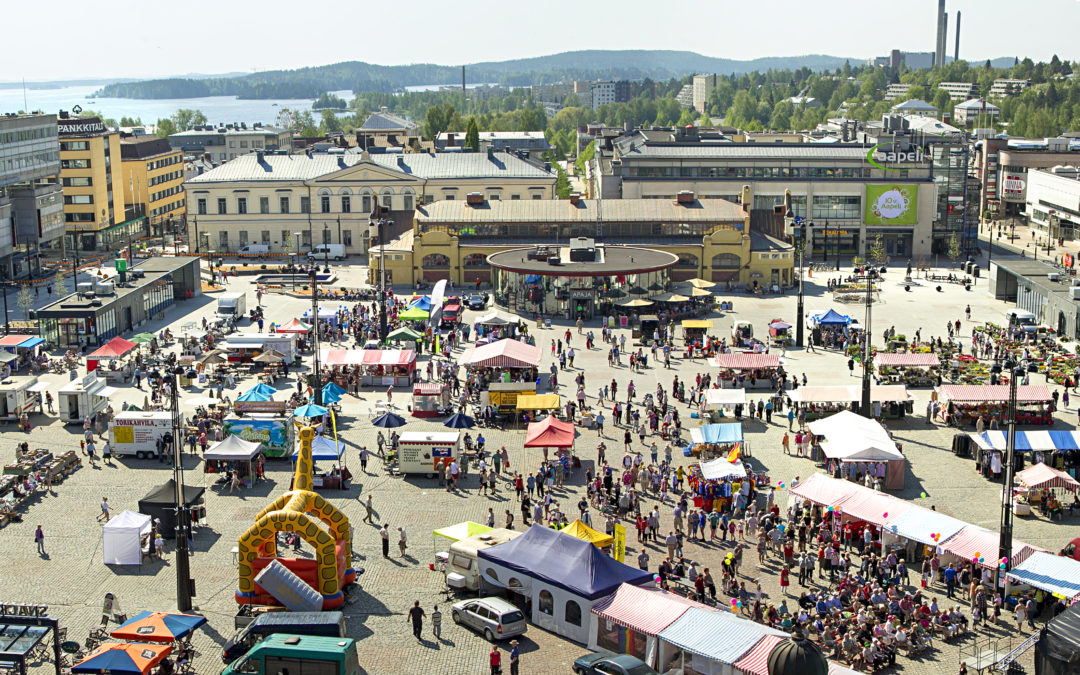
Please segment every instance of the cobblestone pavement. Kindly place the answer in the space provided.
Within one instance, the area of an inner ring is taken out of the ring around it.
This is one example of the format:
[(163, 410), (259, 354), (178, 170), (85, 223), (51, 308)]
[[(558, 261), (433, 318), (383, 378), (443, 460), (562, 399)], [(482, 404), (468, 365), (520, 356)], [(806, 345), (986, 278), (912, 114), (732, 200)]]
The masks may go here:
[[(429, 570), (435, 548), (430, 538), (432, 529), (469, 519), (483, 522), (490, 506), (501, 523), (504, 509), (521, 514), (506, 482), (495, 497), (478, 495), (472, 475), (461, 492), (447, 492), (425, 478), (390, 478), (377, 465), (360, 474), (356, 454), (358, 445), (374, 447), (375, 430), (365, 423), (381, 391), (369, 390), (343, 401), (343, 436), (349, 445), (349, 466), (357, 475), (350, 491), (324, 494), (352, 519), (356, 554), (366, 571), (346, 608), (350, 636), (359, 640), (360, 662), (368, 673), (487, 673), (487, 642), (448, 620), (441, 576)], [(0, 529), (1, 601), (47, 603), (77, 640), (99, 622), (103, 595), (115, 592), (124, 611), (174, 609), (176, 584), (172, 556), (134, 568), (103, 566), (98, 504), (105, 495), (115, 511), (136, 510), (139, 497), (170, 477), (170, 468), (155, 461), (124, 459), (111, 466), (84, 467), (49, 495), (41, 495), (23, 511), (24, 521)], [(206, 480), (197, 457), (186, 457), (187, 482), (206, 486), (208, 522), (196, 534), (192, 570), (197, 586), (196, 603), (210, 624), (196, 637), (198, 673), (219, 672), (221, 643), (231, 635), (237, 572), (230, 549), (268, 499), (286, 489), (291, 472), (285, 463), (268, 463), (267, 480), (242, 494), (226, 494)], [(918, 413), (894, 427), (910, 464), (902, 497), (913, 498), (926, 491), (925, 505), (972, 523), (996, 530), (999, 516), (995, 498), (1001, 487), (980, 477), (971, 461), (950, 454), (952, 431), (927, 424)], [(925, 283), (906, 293), (896, 278), (884, 284), (883, 303), (874, 306), (873, 334), (878, 337), (888, 324), (909, 335), (921, 326), (923, 336), (942, 334), (946, 320), (963, 319), (966, 303), (979, 320), (999, 320), (1007, 306), (985, 296), (985, 279), (971, 293), (954, 286), (941, 294)], [(658, 381), (668, 388), (676, 372), (683, 380), (707, 369), (705, 362), (676, 360), (671, 370), (652, 367), (637, 374), (624, 367), (609, 368), (602, 349), (586, 350), (576, 332), (572, 339), (592, 402), (598, 386), (614, 377), (623, 391), (631, 378), (640, 393), (654, 390)], [(747, 421), (745, 427), (755, 466), (784, 481), (820, 470), (812, 461), (783, 455), (780, 444), (784, 426)], [(586, 649), (532, 626), (523, 640), (523, 673), (568, 672), (570, 663)], [(751, 320), (759, 332), (776, 316), (795, 323), (795, 296), (756, 298), (734, 295), (734, 311), (713, 318), (717, 334), (730, 335), (732, 320)], [(79, 430), (40, 415), (28, 436), (6, 427), (0, 434), (0, 461), (11, 462), (16, 444), (27, 438), (31, 446), (61, 451), (79, 448)], [(810, 384), (853, 383), (843, 358), (836, 353), (788, 351), (784, 357), (790, 371), (807, 374)], [(406, 527), (410, 540), (409, 557), (382, 559), (375, 527), (363, 523), (360, 499), (372, 494), (380, 523)], [(1015, 537), (1054, 550), (1076, 534), (1076, 519), (1054, 524), (1042, 518), (1017, 519)], [(939, 643), (930, 655), (917, 660), (902, 657), (897, 668), (906, 673), (952, 673), (957, 671), (958, 646)], [(429, 612), (437, 601), (444, 609), (443, 640), (435, 642), (426, 624), (424, 642), (412, 638), (404, 611), (415, 599)], [(541, 454), (522, 449), (523, 430), (485, 432), (490, 447), (508, 446), (513, 469), (535, 469)], [(178, 304), (162, 321), (139, 329), (156, 330), (211, 315), (215, 302), (212, 296)], [(600, 439), (616, 450), (623, 430), (609, 426), (605, 438), (582, 429), (576, 452), (587, 462), (593, 462)], [(286, 321), (311, 304), (299, 298), (267, 298), (268, 320)], [(744, 567), (748, 578), (760, 577), (770, 598), (778, 597), (777, 568), (771, 561), (759, 566), (749, 554)], [(726, 546), (688, 543), (686, 554), (704, 566), (719, 570)], [(807, 311), (834, 306), (823, 290), (824, 279), (816, 274), (806, 284)], [(569, 512), (583, 493), (582, 472), (557, 495)], [(341, 267), (339, 285), (359, 285), (365, 268)], [(545, 353), (543, 371), (550, 365), (547, 346), (566, 326), (556, 326), (537, 335)], [(36, 555), (32, 535), (36, 524), (43, 525), (48, 556)], [(125, 385), (114, 398), (141, 404), (145, 393)], [(441, 429), (439, 423), (409, 418), (407, 430)], [(924, 409), (930, 390), (916, 390), (915, 413)], [(1059, 428), (1073, 428), (1074, 411), (1061, 412)], [(635, 560), (639, 545), (631, 533), (627, 559)], [(671, 501), (661, 507), (665, 526), (671, 523)], [(660, 563), (663, 554), (653, 545), (652, 566)], [(229, 291), (249, 287), (247, 282), (232, 280)], [(51, 374), (44, 379), (59, 383), (67, 378)], [(195, 387), (188, 396), (206, 395)], [(846, 308), (861, 317), (861, 307)]]

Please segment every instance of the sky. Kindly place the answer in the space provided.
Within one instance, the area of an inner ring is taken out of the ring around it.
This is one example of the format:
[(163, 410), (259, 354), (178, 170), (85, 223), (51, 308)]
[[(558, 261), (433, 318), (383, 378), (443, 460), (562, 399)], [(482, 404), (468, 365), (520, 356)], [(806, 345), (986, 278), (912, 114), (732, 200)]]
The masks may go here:
[[(145, 78), (293, 68), (354, 60), (390, 65), (426, 62), (451, 65), (529, 57), (579, 49), (675, 49), (734, 59), (821, 53), (858, 59), (887, 54), (892, 47), (907, 51), (934, 51), (937, 1), (817, 0), (692, 0), (550, 1), (526, 4), (516, 0), (469, 0), (451, 4), (441, 0), (412, 0), (398, 4), (312, 0), (300, 3), (291, 0), (154, 2), (124, 0), (27, 2), (7, 0), (0, 7), (0, 18), (7, 28), (0, 44), (0, 81), (34, 81), (91, 78)], [(963, 12), (960, 57), (974, 62), (1002, 56), (1080, 60), (1080, 44), (1071, 34), (1080, 23), (1080, 0), (948, 0), (949, 21), (948, 54), (953, 52), (956, 10)]]

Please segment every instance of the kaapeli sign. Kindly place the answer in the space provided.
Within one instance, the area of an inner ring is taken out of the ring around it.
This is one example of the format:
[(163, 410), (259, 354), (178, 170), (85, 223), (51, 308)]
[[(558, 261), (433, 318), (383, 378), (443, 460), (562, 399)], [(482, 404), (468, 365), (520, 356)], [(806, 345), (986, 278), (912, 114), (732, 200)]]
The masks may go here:
[(875, 225), (916, 225), (918, 220), (917, 209), (917, 200), (918, 190), (916, 185), (894, 185), (867, 185), (864, 202), (865, 206), (864, 223)]
[(904, 164), (924, 162), (930, 160), (921, 148), (917, 147), (909, 151), (897, 151), (893, 143), (880, 143), (870, 148), (867, 154), (867, 161), (876, 168), (886, 171), (898, 171), (912, 168)]

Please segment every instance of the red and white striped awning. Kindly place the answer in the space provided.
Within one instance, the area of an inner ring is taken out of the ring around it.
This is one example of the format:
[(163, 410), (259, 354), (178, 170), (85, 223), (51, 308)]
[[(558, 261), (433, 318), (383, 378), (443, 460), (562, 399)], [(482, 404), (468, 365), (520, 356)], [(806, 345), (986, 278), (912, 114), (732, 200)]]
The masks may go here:
[(439, 395), (443, 391), (444, 385), (440, 383), (426, 382), (415, 383), (413, 389), (413, 395), (424, 395), (428, 396)]
[(541, 358), (541, 351), (538, 347), (513, 339), (503, 339), (467, 351), (462, 355), (461, 362), (465, 366), (474, 367), (534, 368), (539, 366)]
[(780, 360), (779, 356), (772, 354), (738, 353), (725, 353), (714, 356), (713, 365), (721, 369), (738, 370), (760, 370), (780, 367)]
[(356, 365), (365, 365), (369, 366), (386, 365), (393, 366), (414, 364), (417, 357), (414, 350), (367, 350), (345, 349), (325, 349), (320, 351), (320, 359), (324, 365), (331, 366)]
[(748, 675), (769, 675), (768, 666), (768, 659), (773, 649), (786, 638), (773, 635), (766, 635), (748, 652), (733, 664), (735, 669)]
[(1024, 484), (1031, 488), (1061, 488), (1075, 491), (1080, 487), (1080, 483), (1067, 473), (1053, 468), (1043, 463), (1038, 463), (1016, 474), (1016, 478)]
[[(945, 400), (959, 403), (966, 402), (1004, 402), (1009, 400), (1009, 385), (943, 385), (935, 388), (940, 397)], [(1043, 385), (1019, 385), (1017, 389), (1017, 401), (1022, 403), (1037, 402), (1048, 402), (1053, 399), (1048, 388)]]
[(879, 366), (894, 367), (935, 367), (940, 365), (940, 360), (936, 354), (926, 353), (879, 353), (874, 356), (874, 360)]

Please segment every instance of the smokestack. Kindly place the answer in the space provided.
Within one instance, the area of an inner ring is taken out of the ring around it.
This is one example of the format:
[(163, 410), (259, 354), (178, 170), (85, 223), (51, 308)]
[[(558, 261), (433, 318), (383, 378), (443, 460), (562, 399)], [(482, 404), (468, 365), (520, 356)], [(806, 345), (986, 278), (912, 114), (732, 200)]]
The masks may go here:
[(948, 22), (948, 12), (942, 15), (942, 42), (941, 53), (942, 55), (941, 66), (945, 66), (947, 61), (947, 44)]
[(956, 13), (956, 21), (954, 30), (955, 34), (955, 41), (954, 60), (959, 61), (960, 34), (961, 20), (961, 13), (958, 9)]
[(945, 51), (946, 16), (945, 9), (945, 4), (946, 0), (938, 0), (937, 31), (936, 37), (934, 65), (939, 66), (944, 65)]
[(461, 82), (462, 90), (463, 94), (466, 90), (466, 78), (465, 67), (463, 64), (462, 69), (462, 78)]

